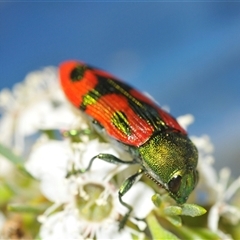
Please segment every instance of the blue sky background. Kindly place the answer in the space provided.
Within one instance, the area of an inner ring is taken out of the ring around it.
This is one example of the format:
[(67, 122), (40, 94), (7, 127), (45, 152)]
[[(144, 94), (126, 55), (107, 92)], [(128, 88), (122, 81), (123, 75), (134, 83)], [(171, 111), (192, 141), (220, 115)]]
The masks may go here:
[(22, 81), (28, 72), (50, 65), (56, 66), (61, 62), (68, 59), (79, 59), (109, 71), (141, 90), (150, 93), (160, 104), (169, 106), (174, 117), (191, 112), (195, 117), (195, 123), (188, 129), (191, 135), (209, 134), (215, 146), (216, 166), (220, 167), (231, 165), (235, 175), (239, 175), (240, 171), (240, 64), (240, 3), (234, 2), (116, 2), (37, 2), (0, 2), (0, 89), (7, 87), (11, 88), (15, 82)]

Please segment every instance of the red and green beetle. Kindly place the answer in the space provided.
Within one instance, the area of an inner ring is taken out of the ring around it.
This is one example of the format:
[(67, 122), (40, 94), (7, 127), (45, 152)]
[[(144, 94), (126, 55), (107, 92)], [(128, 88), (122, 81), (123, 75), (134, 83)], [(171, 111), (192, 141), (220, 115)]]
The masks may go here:
[(132, 209), (131, 206), (122, 200), (122, 196), (129, 190), (137, 179), (144, 173), (169, 192), (170, 196), (179, 204), (185, 203), (188, 197), (195, 187), (198, 180), (198, 174), (196, 169), (198, 160), (198, 153), (196, 148), (187, 135), (187, 133), (171, 115), (163, 110), (152, 100), (140, 92), (108, 73), (79, 61), (68, 61), (60, 64), (60, 80), (62, 88), (69, 101), (88, 116), (92, 124), (97, 131), (104, 132), (107, 137), (116, 142), (133, 157), (132, 161), (126, 161), (119, 159), (112, 155), (102, 153), (92, 158), (86, 171), (90, 169), (94, 159), (98, 158), (116, 164), (139, 164), (140, 168), (136, 173), (125, 180), (119, 190), (119, 200), (129, 210), (123, 222), (127, 219)]

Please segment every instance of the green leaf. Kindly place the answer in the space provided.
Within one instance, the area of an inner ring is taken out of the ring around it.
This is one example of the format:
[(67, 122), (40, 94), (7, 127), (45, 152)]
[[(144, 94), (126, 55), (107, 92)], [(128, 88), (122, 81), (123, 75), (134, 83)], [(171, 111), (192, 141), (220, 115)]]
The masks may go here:
[(21, 212), (28, 213), (39, 213), (46, 209), (46, 205), (44, 204), (36, 206), (23, 205), (19, 204), (10, 204), (7, 206), (7, 210), (12, 212), (16, 212), (23, 213)]
[(206, 239), (204, 238), (203, 238), (197, 233), (193, 230), (187, 227), (183, 226), (179, 228), (176, 228), (175, 230), (181, 238), (182, 239), (194, 240), (197, 239)]
[(182, 221), (181, 217), (177, 216), (166, 216), (165, 218), (172, 224), (177, 227), (178, 227), (182, 226)]
[(194, 230), (200, 237), (201, 235), (201, 239), (215, 240), (220, 238), (219, 237), (216, 233), (211, 232), (209, 229), (205, 228), (192, 228), (192, 230)]
[(162, 199), (161, 195), (157, 194), (155, 194), (152, 196), (152, 200), (155, 206), (158, 208), (160, 207), (162, 203)]
[(5, 157), (5, 158), (9, 160), (13, 163), (17, 165), (20, 164), (24, 163), (24, 159), (21, 157), (17, 155), (9, 148), (1, 144), (0, 145), (0, 154)]
[(183, 226), (179, 228), (176, 228), (175, 230), (177, 234), (178, 234), (181, 239), (186, 239), (191, 240), (200, 239), (215, 240), (220, 239), (218, 235), (205, 228), (196, 228)]
[(25, 176), (29, 177), (33, 179), (36, 179), (25, 169), (24, 164), (25, 160), (20, 156), (19, 156), (16, 154), (9, 148), (1, 144), (0, 145), (0, 155), (4, 156), (5, 158), (17, 166), (17, 167), (21, 172), (25, 174)]
[(147, 219), (148, 226), (152, 236), (152, 239), (162, 239), (175, 240), (179, 240), (174, 234), (168, 231), (161, 226), (154, 215), (152, 214), (151, 214), (147, 217), (146, 221)]
[(182, 213), (182, 208), (178, 206), (168, 206), (164, 208), (164, 213), (167, 215), (171, 215), (169, 216), (176, 215), (181, 215)]
[(184, 215), (193, 217), (200, 216), (206, 213), (207, 211), (207, 210), (200, 206), (195, 204), (188, 204), (186, 203), (182, 205), (182, 214), (180, 215)]
[(12, 190), (6, 183), (2, 182), (1, 181), (0, 188), (0, 205), (2, 205), (8, 203), (9, 201), (13, 196), (14, 192)]

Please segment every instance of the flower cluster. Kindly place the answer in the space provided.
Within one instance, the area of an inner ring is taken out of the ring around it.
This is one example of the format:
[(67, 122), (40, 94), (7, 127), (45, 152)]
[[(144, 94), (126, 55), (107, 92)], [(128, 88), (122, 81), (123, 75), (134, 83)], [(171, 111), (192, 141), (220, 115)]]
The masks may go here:
[[(37, 237), (41, 239), (137, 239), (155, 238), (166, 236), (170, 239), (183, 239), (187, 236), (183, 229), (189, 226), (173, 226), (169, 219), (174, 215), (185, 215), (174, 212), (177, 208), (166, 215), (166, 206), (169, 210), (170, 201), (166, 198), (162, 198), (163, 204), (154, 204), (151, 199), (156, 190), (156, 185), (145, 178), (134, 184), (130, 191), (124, 195), (124, 201), (134, 207), (132, 212), (123, 229), (119, 232), (119, 224), (128, 210), (119, 202), (118, 191), (124, 179), (136, 171), (136, 166), (116, 165), (98, 159), (94, 160), (89, 171), (84, 171), (88, 166), (91, 159), (101, 153), (111, 154), (121, 159), (129, 159), (129, 155), (118, 149), (111, 143), (103, 141), (100, 136), (89, 129), (88, 123), (82, 115), (67, 102), (58, 82), (57, 69), (53, 67), (47, 67), (40, 71), (29, 73), (23, 83), (16, 84), (12, 91), (5, 89), (0, 92), (0, 108), (1, 112), (0, 125), (0, 180), (3, 184), (0, 188), (0, 238), (32, 239)], [(198, 169), (200, 177), (199, 184), (191, 199), (209, 208), (207, 232), (209, 239), (216, 239), (216, 235), (223, 239), (231, 238), (230, 233), (224, 233), (225, 229), (220, 228), (219, 222), (223, 217), (231, 224), (238, 224), (240, 219), (240, 209), (231, 204), (230, 200), (240, 187), (240, 177), (228, 186), (230, 169), (222, 169), (218, 175), (212, 165), (214, 160), (212, 155), (213, 147), (207, 136), (191, 137), (199, 151), (199, 164)], [(190, 114), (178, 118), (179, 123), (185, 128), (194, 120)], [(197, 236), (202, 236), (199, 230), (191, 230)], [(165, 222), (162, 228), (162, 218)], [(34, 221), (37, 215), (38, 222)], [(203, 222), (202, 226), (207, 225)]]

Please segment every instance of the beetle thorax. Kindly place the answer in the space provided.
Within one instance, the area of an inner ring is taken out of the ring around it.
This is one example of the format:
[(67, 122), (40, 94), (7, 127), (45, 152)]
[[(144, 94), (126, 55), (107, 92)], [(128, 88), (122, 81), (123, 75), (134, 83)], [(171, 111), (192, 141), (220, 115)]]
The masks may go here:
[[(191, 141), (187, 136), (177, 132), (161, 132), (152, 136), (145, 144), (139, 147), (139, 153), (142, 160), (142, 165), (148, 175), (165, 188), (176, 201), (180, 202), (184, 202), (187, 197), (184, 195), (189, 195), (194, 188), (196, 184), (196, 169), (198, 158), (198, 154), (196, 148)], [(179, 183), (178, 189), (176, 188), (177, 180)], [(181, 183), (186, 189), (181, 189)], [(173, 184), (175, 180), (175, 185)], [(174, 194), (173, 191), (173, 187), (174, 189)]]

